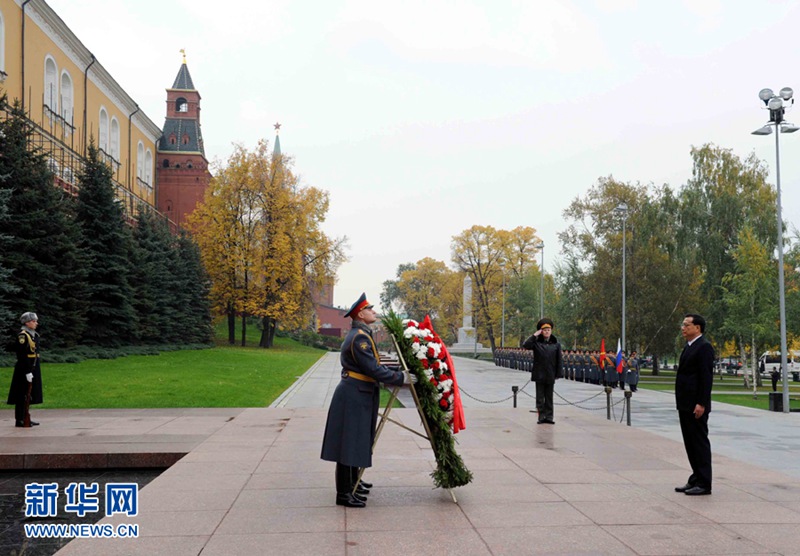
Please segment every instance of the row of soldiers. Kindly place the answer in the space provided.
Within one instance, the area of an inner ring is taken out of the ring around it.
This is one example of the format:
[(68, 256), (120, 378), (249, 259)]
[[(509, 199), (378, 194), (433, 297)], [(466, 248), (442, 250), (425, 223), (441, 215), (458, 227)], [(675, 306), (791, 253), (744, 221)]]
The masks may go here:
[[(576, 381), (624, 389), (627, 383), (631, 391), (637, 391), (641, 362), (634, 350), (629, 357), (623, 354), (621, 362), (621, 371), (617, 371), (616, 354), (612, 353), (603, 353), (597, 350), (564, 350), (562, 354), (563, 378)], [(497, 348), (494, 353), (494, 362), (497, 366), (529, 372), (533, 369), (533, 351), (517, 348)]]

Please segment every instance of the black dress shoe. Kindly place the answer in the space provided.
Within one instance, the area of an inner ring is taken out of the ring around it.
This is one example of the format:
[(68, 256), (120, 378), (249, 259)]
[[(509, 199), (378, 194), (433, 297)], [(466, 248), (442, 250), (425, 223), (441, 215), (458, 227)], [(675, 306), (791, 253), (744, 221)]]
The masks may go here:
[(694, 486), (694, 485), (688, 483), (683, 486), (677, 487), (674, 488), (675, 492), (683, 493), (695, 487)]
[(16, 427), (24, 427), (24, 422), (22, 421), (16, 421), (15, 426)]
[(546, 421), (543, 419), (539, 419), (538, 421), (537, 419), (537, 424), (546, 424)]
[(684, 490), (684, 494), (692, 496), (701, 495), (710, 495), (712, 489), (699, 486), (695, 486), (685, 491)]
[(362, 502), (366, 502), (368, 500), (367, 499), (366, 495), (356, 493), (352, 495), (355, 499)]
[(337, 505), (354, 508), (362, 508), (366, 506), (365, 501), (359, 500), (353, 495), (349, 493), (344, 494), (337, 494), (336, 503)]
[(544, 423), (549, 424), (555, 425), (553, 424), (555, 424), (554, 420), (550, 419), (546, 419), (545, 418)]
[(38, 422), (32, 421), (30, 422), (31, 426), (37, 426), (41, 423)]
[(362, 480), (361, 482), (360, 480), (360, 486), (361, 486), (367, 489), (371, 489), (373, 488), (373, 484)]
[(356, 489), (355, 493), (359, 495), (365, 496), (369, 494), (370, 490), (369, 489), (364, 487), (360, 484), (359, 485)]

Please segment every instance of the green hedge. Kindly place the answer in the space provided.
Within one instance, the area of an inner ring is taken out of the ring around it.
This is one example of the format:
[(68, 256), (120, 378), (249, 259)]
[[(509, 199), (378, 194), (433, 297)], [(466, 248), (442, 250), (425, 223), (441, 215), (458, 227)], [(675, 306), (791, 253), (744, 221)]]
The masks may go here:
[[(41, 355), (42, 363), (79, 363), (88, 359), (114, 359), (134, 355), (159, 355), (160, 353), (184, 350), (210, 349), (215, 345), (210, 344), (172, 344), (129, 346), (117, 348), (105, 348), (82, 346), (66, 350), (44, 351)], [(16, 362), (16, 356), (7, 352), (0, 354), (0, 367), (13, 367)]]

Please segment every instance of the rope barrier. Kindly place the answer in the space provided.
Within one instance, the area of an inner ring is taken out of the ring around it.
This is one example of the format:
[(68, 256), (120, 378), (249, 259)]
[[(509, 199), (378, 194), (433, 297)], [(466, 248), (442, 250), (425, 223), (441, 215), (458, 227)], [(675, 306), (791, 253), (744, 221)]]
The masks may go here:
[[(569, 405), (577, 407), (586, 410), (594, 411), (606, 409), (606, 405), (598, 407), (587, 407), (580, 405), (586, 402), (590, 401), (605, 393), (604, 390), (599, 391), (597, 394), (576, 402), (569, 401), (554, 390), (554, 394), (565, 403), (554, 403), (554, 405), (560, 405), (564, 406)], [(484, 400), (472, 395), (465, 390), (460, 384), (459, 389), (460, 393), (477, 402), (487, 404), (496, 404), (505, 402), (510, 400), (514, 397), (514, 393), (510, 396), (497, 400)], [(536, 397), (524, 390), (533, 381), (529, 380), (517, 392), (522, 393), (532, 399)], [(617, 405), (624, 402), (624, 398), (612, 403), (612, 409)], [(623, 410), (623, 418), (624, 416), (624, 408)]]
[[(594, 407), (586, 406), (585, 404), (606, 393), (604, 388), (595, 394), (584, 399), (574, 402), (569, 400), (554, 390), (554, 394), (563, 402), (554, 402), (554, 405), (567, 406), (572, 406), (589, 411), (594, 411), (609, 410), (611, 419), (616, 420), (616, 406), (622, 403), (623, 405), (619, 422), (622, 423), (626, 415), (625, 397), (615, 401), (613, 399), (614, 388), (607, 395), (607, 402), (600, 406)], [(506, 402), (513, 399), (514, 407), (517, 408), (517, 395), (521, 393), (535, 400), (535, 396), (525, 390), (532, 381), (528, 380), (521, 388), (514, 387), (510, 396), (497, 400), (485, 400), (471, 394), (459, 385), (459, 392), (470, 399), (483, 404), (497, 404)], [(504, 365), (496, 365), (506, 368), (511, 368)], [(571, 379), (576, 382), (574, 378)]]

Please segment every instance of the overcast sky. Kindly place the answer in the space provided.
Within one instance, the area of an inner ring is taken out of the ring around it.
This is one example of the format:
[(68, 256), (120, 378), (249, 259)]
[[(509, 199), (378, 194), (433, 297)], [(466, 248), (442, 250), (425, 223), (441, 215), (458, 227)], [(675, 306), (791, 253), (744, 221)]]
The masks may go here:
[[(280, 122), (282, 152), (292, 156), (304, 183), (330, 191), (331, 206), (325, 228), (329, 235), (350, 237), (349, 261), (340, 270), (334, 303), (348, 307), (363, 290), (377, 304), (383, 280), (394, 277), (397, 265), (429, 256), (450, 263), (450, 238), (477, 223), (508, 230), (521, 225), (534, 227), (545, 242), (545, 268), (549, 273), (560, 254), (557, 233), (566, 227), (561, 212), (602, 176), (681, 187), (691, 175), (690, 147), (712, 141), (744, 158), (751, 152), (768, 162), (774, 184), (775, 138), (749, 135), (769, 118), (757, 96), (760, 88), (800, 87), (797, 41), (800, 5), (797, 1), (729, 1), (693, 0), (669, 2), (625, 0), (546, 1), (332, 0), (327, 1), (241, 0), (222, 4), (214, 0), (47, 0), (51, 6), (155, 123), (163, 126), (166, 94), (181, 64), (180, 48), (186, 48), (189, 69), (202, 98), (202, 126), (208, 160), (227, 159), (234, 141), (253, 148), (259, 138), (274, 139), (273, 123)], [(800, 133), (781, 137), (784, 218), (796, 227), (800, 220)], [(786, 116), (800, 125), (800, 114)]]

